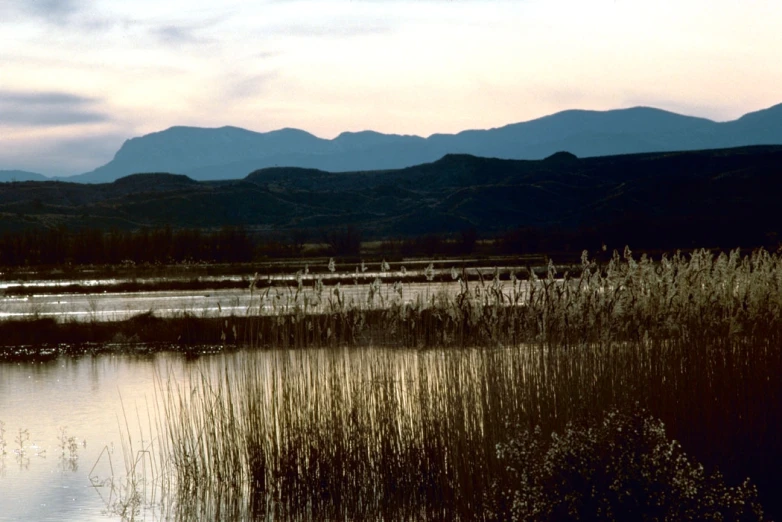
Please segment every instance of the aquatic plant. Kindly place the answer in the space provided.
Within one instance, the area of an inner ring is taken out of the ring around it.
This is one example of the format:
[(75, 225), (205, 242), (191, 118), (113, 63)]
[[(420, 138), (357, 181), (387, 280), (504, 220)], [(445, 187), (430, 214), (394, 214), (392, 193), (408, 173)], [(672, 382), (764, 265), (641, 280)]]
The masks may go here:
[(86, 447), (86, 441), (82, 440), (81, 445), (76, 437), (68, 434), (67, 426), (60, 426), (58, 429), (58, 440), (60, 451), (60, 468), (64, 471), (76, 472), (78, 470), (79, 454), (78, 456), (79, 446)]
[(13, 439), (16, 444), (15, 452), (18, 456), (23, 457), (27, 454), (27, 448), (26, 444), (29, 442), (30, 438), (29, 430), (20, 428), (19, 427), (16, 437)]
[[(457, 275), (458, 287), (435, 287), (443, 290), (410, 293), (415, 297), (404, 297), (396, 283), (376, 284), (354, 288), (335, 286), (328, 295), (322, 285), (259, 289), (257, 305), (247, 310), (263, 336), (244, 336), (247, 343), (273, 347), (283, 345), (306, 346), (383, 343), (382, 332), (389, 332), (392, 343), (407, 346), (474, 346), (543, 341), (552, 345), (584, 345), (592, 342), (693, 337), (702, 337), (701, 332), (714, 332), (716, 338), (761, 329), (771, 332), (779, 321), (776, 311), (782, 304), (779, 294), (780, 257), (760, 251), (744, 259), (737, 252), (716, 257), (705, 251), (695, 252), (689, 260), (679, 255), (655, 262), (645, 257), (635, 261), (628, 250), (622, 259), (618, 254), (605, 266), (599, 266), (585, 258), (576, 279), (566, 273), (559, 279), (552, 264), (541, 280), (532, 269), (529, 282), (521, 280), (511, 271), (508, 281), (501, 280), (499, 270), (490, 281), (468, 282)], [(341, 322), (341, 337), (315, 335), (321, 330), (335, 332), (335, 322)], [(302, 320), (313, 328), (296, 328)], [(431, 265), (425, 272), (428, 279), (433, 276)], [(399, 331), (407, 331), (400, 340)]]
[(6, 455), (6, 451), (7, 443), (5, 439), (5, 423), (2, 421), (0, 421), (0, 457)]
[[(120, 442), (121, 460), (115, 468), (113, 456), (115, 452), (114, 445), (104, 447), (99, 454), (88, 475), (92, 486), (105, 504), (104, 514), (119, 516), (123, 520), (135, 520), (150, 511), (158, 512), (158, 507), (164, 507), (161, 519), (169, 520), (167, 508), (172, 508), (176, 503), (172, 500), (164, 501), (168, 484), (166, 467), (167, 457), (167, 443), (157, 436), (162, 427), (151, 416), (153, 409), (147, 403), (147, 432), (143, 429), (138, 409), (136, 411), (139, 430), (137, 434), (132, 433), (122, 398), (120, 397), (122, 416), (117, 419), (121, 438)], [(108, 464), (109, 476), (99, 476), (97, 469)], [(71, 444), (71, 438), (65, 438), (66, 443)]]

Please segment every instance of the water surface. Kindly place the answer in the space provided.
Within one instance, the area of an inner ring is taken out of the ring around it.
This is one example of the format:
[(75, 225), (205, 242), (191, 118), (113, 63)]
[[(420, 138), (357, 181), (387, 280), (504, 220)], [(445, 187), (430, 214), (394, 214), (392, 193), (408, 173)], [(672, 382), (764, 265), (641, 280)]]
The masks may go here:
[[(295, 287), (268, 287), (255, 290), (230, 289), (197, 291), (165, 291), (79, 294), (34, 294), (26, 296), (0, 296), (0, 320), (45, 317), (52, 317), (62, 321), (110, 321), (123, 320), (142, 313), (150, 312), (159, 317), (179, 316), (186, 313), (201, 317), (214, 317), (243, 316), (249, 314), (265, 314), (278, 312), (288, 304), (303, 304), (305, 293), (312, 304), (316, 291), (311, 287), (306, 287), (298, 294)], [(461, 290), (460, 283), (434, 283), (406, 283), (402, 285), (383, 283), (370, 302), (369, 297), (371, 285), (366, 284), (331, 286), (324, 287), (319, 300), (324, 306), (337, 298), (334, 291), (338, 291), (343, 302), (358, 307), (374, 307), (397, 300), (410, 304), (419, 298), (427, 301), (438, 294), (455, 295)], [(511, 284), (504, 281), (503, 292), (510, 292)], [(527, 282), (518, 282), (519, 290), (529, 287)], [(478, 283), (472, 282), (469, 288), (474, 289), (480, 287)]]
[[(118, 482), (124, 473), (122, 433), (130, 433), (135, 452), (149, 443), (149, 423), (148, 412), (154, 404), (155, 372), (171, 372), (182, 375), (189, 362), (178, 354), (158, 354), (144, 357), (112, 355), (85, 356), (78, 358), (62, 357), (46, 363), (0, 363), (0, 422), (4, 423), (3, 439), (5, 454), (0, 456), (0, 521), (38, 520), (77, 521), (121, 520), (116, 513), (116, 499), (107, 483), (113, 478)], [(147, 506), (135, 520), (158, 520), (158, 515)], [(104, 483), (103, 487), (94, 487), (94, 483)]]

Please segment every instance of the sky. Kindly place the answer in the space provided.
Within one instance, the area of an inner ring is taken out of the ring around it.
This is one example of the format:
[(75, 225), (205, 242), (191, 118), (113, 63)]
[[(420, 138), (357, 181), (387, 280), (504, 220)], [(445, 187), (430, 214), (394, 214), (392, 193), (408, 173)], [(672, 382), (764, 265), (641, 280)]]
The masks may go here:
[(0, 169), (22, 169), (55, 176), (83, 173), (108, 162), (126, 139), (178, 125), (209, 127), (236, 126), (262, 132), (293, 126), (327, 139), (345, 131), (374, 130), (389, 133), (425, 135), (497, 127), (573, 108), (599, 110), (645, 105), (724, 122), (782, 102), (782, 2), (771, 0), (264, 0), (246, 1), (156, 0), (0, 0)]

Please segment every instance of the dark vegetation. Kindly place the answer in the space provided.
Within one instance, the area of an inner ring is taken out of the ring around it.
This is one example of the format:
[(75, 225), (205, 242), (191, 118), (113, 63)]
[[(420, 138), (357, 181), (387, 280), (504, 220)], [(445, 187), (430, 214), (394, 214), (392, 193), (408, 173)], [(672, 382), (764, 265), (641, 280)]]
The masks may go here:
[(573, 520), (657, 521), (662, 520), (692, 521), (697, 520), (763, 520), (763, 510), (758, 500), (756, 487), (748, 480), (737, 486), (728, 486), (719, 472), (709, 472), (687, 455), (678, 441), (670, 439), (663, 423), (641, 408), (628, 414), (611, 408), (602, 418), (570, 423), (558, 434), (545, 437), (539, 428), (533, 430), (520, 428), (519, 433), (508, 442), (498, 444), (498, 459), (507, 464), (506, 489), (500, 495), (495, 514), (502, 520), (536, 521)]
[[(631, 243), (640, 249), (777, 247), (782, 223), (777, 197), (782, 191), (782, 146), (642, 154), (579, 159), (563, 153), (541, 161), (501, 160), (453, 154), (435, 162), (399, 170), (345, 173), (277, 167), (258, 171), (239, 181), (197, 182), (186, 177), (163, 174), (133, 175), (109, 184), (93, 185), (59, 182), (20, 182), (0, 185), (0, 224), (5, 234), (0, 248), (5, 264), (76, 262), (133, 259), (181, 260), (189, 257), (210, 261), (229, 258), (242, 259), (302, 255), (306, 243), (328, 244), (328, 255), (355, 255), (360, 242), (379, 241), (402, 257), (414, 250), (430, 255), (472, 251), (478, 240), (494, 240), (503, 252), (575, 253)], [(228, 231), (235, 231), (238, 243), (226, 251), (217, 238), (226, 239)]]
[(213, 231), (203, 231), (196, 229), (173, 230), (169, 227), (151, 230), (146, 228), (136, 231), (114, 229), (108, 232), (95, 229), (75, 231), (62, 227), (52, 229), (32, 229), (0, 236), (0, 266), (43, 266), (134, 263), (172, 264), (207, 260), (218, 263), (236, 263), (247, 262), (253, 260), (254, 246), (243, 228), (226, 227)]
[(136, 281), (128, 281), (115, 283), (88, 285), (78, 283), (63, 285), (37, 285), (33, 287), (22, 284), (9, 286), (2, 293), (6, 296), (21, 296), (30, 295), (34, 293), (38, 295), (47, 294), (98, 294), (110, 292), (115, 293), (146, 292), (169, 291), (191, 291), (223, 289), (248, 289), (248, 279), (203, 280), (195, 278), (186, 280), (158, 280), (146, 282)]
[[(412, 257), (487, 255), (497, 253), (520, 254), (522, 245), (505, 244), (504, 241), (514, 241), (517, 236), (516, 232), (483, 246), (477, 244), (478, 235), (476, 229), (467, 229), (451, 236), (432, 234), (416, 237), (393, 239), (370, 243), (362, 242), (362, 232), (349, 224), (345, 227), (318, 231), (314, 234), (293, 234), (289, 237), (279, 234), (252, 237), (245, 227), (222, 227), (216, 230), (158, 228), (133, 231), (114, 229), (107, 232), (96, 229), (72, 230), (62, 227), (55, 229), (34, 229), (0, 234), (0, 266), (13, 267), (48, 268), (87, 265), (122, 265), (128, 267), (150, 268), (151, 265), (236, 264), (295, 258), (310, 259), (326, 256), (340, 256), (344, 259), (359, 259), (364, 257), (394, 260)], [(306, 237), (319, 242), (306, 244)], [(538, 242), (542, 247), (551, 243)]]
[(51, 318), (0, 321), (0, 361), (37, 361), (53, 359), (62, 355), (77, 355), (103, 353), (150, 353), (158, 351), (175, 351), (198, 354), (212, 351), (214, 346), (219, 348), (234, 345), (242, 340), (235, 337), (233, 332), (237, 325), (245, 332), (247, 319), (233, 318), (228, 322), (216, 317), (198, 317), (186, 314), (176, 318), (160, 318), (149, 312), (123, 321), (61, 322)]

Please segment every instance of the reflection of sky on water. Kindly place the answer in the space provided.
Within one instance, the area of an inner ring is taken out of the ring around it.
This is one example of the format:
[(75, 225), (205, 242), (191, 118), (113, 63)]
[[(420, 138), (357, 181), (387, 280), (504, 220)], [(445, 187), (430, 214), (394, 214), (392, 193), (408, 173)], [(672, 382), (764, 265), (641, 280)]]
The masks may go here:
[[(190, 363), (174, 353), (141, 357), (109, 355), (62, 358), (43, 363), (0, 363), (0, 419), (5, 425), (5, 455), (0, 457), (0, 521), (33, 520), (112, 520), (105, 513), (109, 490), (96, 491), (90, 481), (90, 472), (95, 464), (94, 474), (102, 481), (111, 477), (110, 457), (116, 473), (122, 467), (121, 436), (123, 402), (131, 432), (138, 447), (138, 424), (146, 422), (147, 405), (154, 401), (154, 378), (156, 370), (163, 372), (170, 366), (177, 372)], [(210, 290), (198, 292), (169, 292), (77, 295), (71, 294), (0, 298), (0, 317), (48, 316), (80, 320), (103, 320), (120, 319), (151, 310), (158, 316), (175, 315), (185, 312), (209, 316), (252, 313), (270, 313), (296, 291), (294, 287), (259, 288), (251, 294), (248, 290)], [(405, 303), (420, 297), (427, 299), (438, 293), (457, 293), (460, 288), (458, 283), (405, 283), (398, 293), (392, 284), (383, 284), (380, 292), (387, 301), (399, 297)], [(370, 285), (343, 284), (338, 289), (344, 302), (366, 303)], [(59, 427), (66, 427), (66, 434), (86, 443), (86, 447), (78, 445), (75, 460), (62, 459)], [(27, 430), (30, 438), (24, 445), (25, 455), (14, 454), (14, 440), (20, 430)], [(323, 302), (333, 299), (336, 286), (326, 286), (323, 291)], [(380, 302), (376, 294), (374, 307)]]
[[(258, 285), (253, 293), (248, 289), (219, 289), (113, 293), (105, 292), (86, 294), (60, 293), (35, 293), (35, 288), (80, 284), (84, 286), (111, 285), (133, 281), (139, 283), (159, 283), (163, 281), (189, 281), (248, 280), (246, 275), (199, 276), (194, 278), (81, 279), (10, 281), (0, 281), (0, 320), (36, 317), (51, 317), (66, 321), (101, 321), (124, 320), (138, 314), (152, 311), (158, 317), (168, 317), (189, 313), (196, 316), (223, 317), (253, 313), (276, 313), (285, 310), (284, 304), (303, 304), (303, 294), (308, 295), (308, 303), (312, 305), (317, 279), (324, 281), (321, 305), (327, 305), (328, 299), (334, 297), (335, 282), (340, 281), (339, 290), (344, 303), (354, 306), (378, 306), (382, 295), (386, 302), (395, 297), (394, 281), (403, 281), (401, 299), (409, 304), (420, 297), (427, 299), (434, 293), (456, 294), (460, 288), (452, 277), (464, 275), (471, 279), (482, 278), (485, 284), (490, 284), (495, 270), (502, 274), (517, 273), (524, 269), (518, 266), (464, 267), (465, 260), (438, 260), (439, 267), (431, 272), (438, 282), (427, 283), (411, 282), (410, 278), (424, 278), (429, 261), (406, 261), (407, 269), (397, 264), (391, 271), (381, 271), (378, 263), (365, 265), (366, 271), (362, 271), (359, 265), (340, 265), (338, 273), (307, 273), (302, 269), (296, 274), (259, 274)], [(29, 296), (4, 296), (3, 289), (21, 284), (33, 290)], [(374, 304), (368, 304), (371, 283), (378, 277), (385, 277)], [(300, 277), (305, 286), (296, 303), (288, 300), (296, 295), (296, 286), (287, 286)], [(511, 284), (507, 280), (502, 283), (507, 292)], [(325, 311), (322, 306), (309, 309), (315, 311)], [(473, 288), (480, 283), (472, 281)]]
[[(303, 379), (329, 379), (333, 368), (345, 379), (345, 389), (363, 393), (378, 383), (393, 382), (400, 402), (399, 411), (411, 426), (416, 425), (415, 388), (422, 371), (427, 372), (428, 395), (435, 394), (452, 378), (469, 380), (468, 374), (481, 368), (483, 351), (459, 351), (460, 362), (456, 370), (441, 363), (455, 354), (439, 351), (371, 348), (372, 358), (366, 358), (364, 350), (300, 350), (223, 352), (188, 361), (181, 355), (162, 353), (147, 356), (105, 355), (72, 358), (62, 357), (47, 363), (0, 363), (0, 420), (5, 422), (8, 454), (0, 458), (0, 522), (24, 520), (102, 521), (120, 519), (106, 514), (111, 491), (108, 487), (94, 488), (90, 479), (92, 474), (100, 482), (111, 478), (113, 465), (115, 480), (120, 481), (124, 472), (122, 448), (126, 417), (135, 452), (140, 448), (140, 425), (144, 430), (143, 438), (149, 441), (148, 414), (151, 410), (154, 423), (155, 382), (158, 375), (167, 383), (170, 375), (187, 395), (203, 373), (220, 377), (253, 363), (265, 386), (258, 389), (267, 405), (262, 411), (275, 411), (273, 404), (281, 400), (292, 401), (303, 415), (313, 414), (331, 400), (329, 386), (324, 386), (315, 401), (306, 387), (296, 386), (298, 377), (293, 378), (290, 398), (275, 394), (287, 372), (301, 372)], [(19, 429), (29, 430), (30, 440), (27, 449), (35, 442), (46, 456), (37, 456), (30, 450), (29, 461), (21, 462), (13, 453), (13, 437)], [(77, 438), (76, 461), (71, 461), (69, 450), (64, 458), (60, 446), (60, 426), (67, 426), (67, 435)], [(471, 429), (482, 430), (481, 414), (477, 413)], [(157, 520), (154, 512), (136, 520)]]
[[(138, 422), (146, 423), (147, 404), (153, 404), (155, 370), (164, 371), (170, 366), (176, 371), (187, 364), (179, 355), (159, 354), (145, 358), (107, 355), (76, 358), (60, 358), (50, 363), (0, 363), (0, 420), (5, 423), (6, 454), (0, 458), (0, 521), (36, 520), (103, 521), (118, 518), (105, 515), (106, 505), (90, 483), (89, 472), (98, 461), (94, 474), (103, 479), (112, 477), (106, 453), (98, 460), (105, 447), (109, 447), (115, 472), (123, 469), (119, 421), (122, 416), (121, 400), (124, 404), (134, 441), (138, 446)], [(66, 435), (75, 437), (77, 444), (74, 461), (68, 448), (63, 459), (59, 427), (66, 427)], [(14, 441), (20, 429), (29, 431), (30, 438), (24, 445), (25, 457), (13, 453), (19, 447)], [(108, 490), (101, 493), (108, 498)]]
[[(180, 291), (86, 294), (64, 294), (36, 295), (24, 297), (0, 297), (0, 318), (53, 317), (65, 320), (89, 321), (94, 320), (123, 320), (138, 314), (151, 311), (160, 317), (180, 315), (186, 313), (207, 317), (254, 314), (280, 311), (280, 306), (297, 302), (302, 305), (307, 294), (309, 306), (313, 304), (316, 291), (311, 287), (305, 287), (303, 293), (297, 295), (296, 287), (262, 287), (252, 292), (240, 289), (192, 291)], [(386, 303), (398, 297), (405, 302), (414, 302), (419, 296), (425, 300), (437, 293), (456, 294), (460, 288), (458, 282), (448, 283), (406, 283), (401, 286), (401, 294), (397, 294), (393, 284), (383, 283), (371, 306), (380, 306), (382, 297)], [(351, 284), (339, 285), (340, 296), (346, 304), (352, 301), (355, 306), (368, 306), (369, 284)], [(333, 299), (336, 286), (324, 286), (320, 301), (325, 307), (329, 299)], [(510, 282), (503, 282), (505, 290), (510, 291)], [(313, 310), (323, 310), (322, 306)]]

